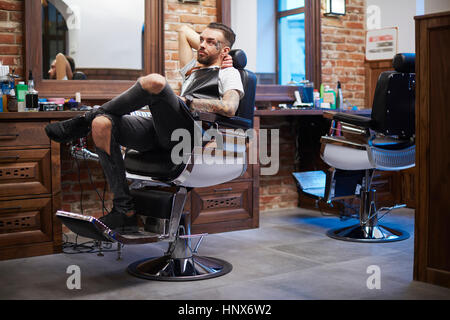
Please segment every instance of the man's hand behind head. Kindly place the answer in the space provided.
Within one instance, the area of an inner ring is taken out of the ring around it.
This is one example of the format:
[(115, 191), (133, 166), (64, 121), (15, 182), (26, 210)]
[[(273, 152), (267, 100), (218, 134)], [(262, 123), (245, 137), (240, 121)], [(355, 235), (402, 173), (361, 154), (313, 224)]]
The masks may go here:
[(228, 54), (224, 59), (221, 66), (221, 69), (225, 69), (228, 68), (233, 67), (233, 61), (232, 57)]

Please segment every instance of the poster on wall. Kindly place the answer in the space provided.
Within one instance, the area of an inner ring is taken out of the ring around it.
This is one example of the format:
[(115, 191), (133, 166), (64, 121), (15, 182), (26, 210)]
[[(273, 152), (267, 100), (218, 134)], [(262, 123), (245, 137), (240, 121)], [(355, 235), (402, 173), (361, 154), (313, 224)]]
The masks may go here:
[(382, 60), (391, 59), (397, 54), (398, 46), (398, 27), (391, 27), (393, 28), (376, 29), (367, 31), (366, 36), (366, 60), (372, 61), (375, 60)]

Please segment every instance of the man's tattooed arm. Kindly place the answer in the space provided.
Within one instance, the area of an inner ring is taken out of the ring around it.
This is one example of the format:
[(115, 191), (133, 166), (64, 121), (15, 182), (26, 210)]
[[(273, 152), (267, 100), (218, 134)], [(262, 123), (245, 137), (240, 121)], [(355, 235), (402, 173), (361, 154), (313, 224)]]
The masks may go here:
[(224, 93), (223, 100), (199, 99), (194, 99), (190, 106), (193, 111), (204, 112), (216, 113), (225, 116), (230, 117), (234, 116), (238, 108), (240, 99), (239, 92), (236, 90), (230, 90)]

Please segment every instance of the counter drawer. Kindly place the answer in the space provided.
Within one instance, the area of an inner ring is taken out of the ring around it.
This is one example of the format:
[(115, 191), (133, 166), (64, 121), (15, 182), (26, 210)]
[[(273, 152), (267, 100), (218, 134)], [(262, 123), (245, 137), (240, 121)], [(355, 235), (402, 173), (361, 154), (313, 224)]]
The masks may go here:
[(10, 201), (0, 201), (0, 247), (7, 247), (17, 245), (21, 245), (33, 243), (47, 242), (52, 240), (52, 209), (51, 204), (52, 202), (50, 198), (42, 198), (40, 199), (12, 200)]
[(237, 220), (243, 220), (252, 218), (252, 182), (234, 182), (208, 188), (197, 188), (192, 191), (191, 206), (191, 220), (193, 225), (204, 224)]
[(0, 124), (0, 147), (11, 147), (34, 146), (38, 145), (41, 146), (45, 146), (50, 145), (50, 140), (47, 136), (44, 129), (48, 122), (5, 122), (1, 121)]
[(16, 150), (0, 151), (0, 198), (15, 196), (26, 195), (51, 194), (51, 153), (49, 149), (32, 149), (30, 150)]

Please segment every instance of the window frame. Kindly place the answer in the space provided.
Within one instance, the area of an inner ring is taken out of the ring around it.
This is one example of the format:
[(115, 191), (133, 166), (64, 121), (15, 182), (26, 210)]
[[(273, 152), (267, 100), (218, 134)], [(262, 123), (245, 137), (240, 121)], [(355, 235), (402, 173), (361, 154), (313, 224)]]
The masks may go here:
[(305, 0), (304, 7), (281, 11), (279, 9), (280, 0), (275, 0), (276, 20), (276, 57), (277, 61), (276, 66), (276, 72), (277, 82), (280, 78), (280, 61), (279, 52), (280, 48), (279, 37), (279, 27), (280, 19), (284, 17), (296, 14), (303, 13), (305, 14), (305, 57), (306, 79), (314, 82), (315, 88), (320, 87), (321, 81), (321, 25), (320, 21), (321, 17), (320, 12), (320, 4), (314, 0)]
[[(304, 13), (305, 11), (305, 29), (306, 67), (306, 78), (314, 83), (315, 88), (319, 88), (322, 81), (321, 68), (321, 15), (321, 10), (320, 1), (314, 0), (305, 0)], [(218, 21), (230, 26), (231, 26), (231, 0), (216, 0), (217, 2)], [(274, 9), (277, 13), (276, 30), (276, 65), (277, 81), (279, 78), (279, 62), (278, 52), (279, 48), (278, 39), (278, 0), (276, 0)], [(287, 12), (299, 9), (294, 9), (285, 11)], [(283, 87), (280, 85), (276, 85), (274, 86)]]
[[(276, 18), (275, 25), (275, 31), (276, 63), (276, 75), (277, 83), (280, 83), (281, 70), (280, 45), (280, 25), (281, 19), (290, 16), (303, 13), (305, 14), (305, 67), (307, 70), (307, 65), (306, 61), (308, 57), (308, 49), (306, 45), (307, 40), (306, 21), (306, 13), (305, 9), (306, 5), (306, 0), (305, 2), (305, 6), (287, 10), (279, 10), (280, 6), (280, 0), (274, 1), (275, 5)], [(311, 81), (309, 78), (310, 75), (306, 69), (306, 78)]]
[[(61, 52), (67, 52), (67, 44), (66, 40), (67, 34), (67, 27), (65, 28), (63, 36), (50, 34), (50, 28), (49, 26), (50, 22), (49, 11), (49, 7), (45, 7), (42, 12), (43, 16), (42, 34), (43, 34), (42, 44), (43, 58), (43, 78), (45, 78), (45, 71), (50, 69), (51, 62), (50, 61), (50, 57), (54, 57), (56, 56), (55, 52), (53, 55), (50, 53), (49, 44), (48, 44), (51, 40), (56, 41), (62, 45), (64, 49), (62, 50), (57, 50), (56, 53)], [(56, 12), (57, 22), (59, 17), (63, 18), (61, 14), (57, 9), (57, 8), (53, 6)], [(53, 5), (51, 2), (49, 5)], [(46, 37), (43, 35), (47, 35)]]

